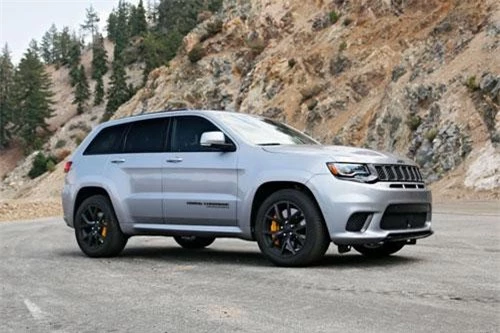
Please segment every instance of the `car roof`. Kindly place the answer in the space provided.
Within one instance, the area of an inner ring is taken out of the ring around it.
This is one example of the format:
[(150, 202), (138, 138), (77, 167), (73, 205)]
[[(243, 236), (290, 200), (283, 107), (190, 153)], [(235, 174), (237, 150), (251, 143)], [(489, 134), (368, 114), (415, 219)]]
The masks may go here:
[[(191, 115), (207, 115), (212, 116), (220, 113), (233, 114), (242, 114), (237, 112), (232, 111), (214, 110), (192, 109), (176, 109), (172, 110), (166, 110), (144, 113), (129, 116), (121, 118), (108, 121), (102, 124), (98, 127), (107, 127), (113, 125), (123, 124), (136, 121), (149, 119), (160, 118), (166, 115), (170, 116)], [(248, 114), (244, 115), (252, 116)]]

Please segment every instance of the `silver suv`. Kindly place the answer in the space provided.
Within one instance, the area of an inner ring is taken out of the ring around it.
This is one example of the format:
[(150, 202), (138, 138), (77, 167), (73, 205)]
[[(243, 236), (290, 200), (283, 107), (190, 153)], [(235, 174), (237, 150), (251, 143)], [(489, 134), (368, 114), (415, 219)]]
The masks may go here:
[(264, 255), (276, 265), (287, 266), (309, 265), (321, 258), (332, 241), (342, 253), (353, 248), (366, 256), (385, 256), (396, 252), (408, 244), (415, 244), (417, 239), (431, 236), (431, 193), (426, 187), (417, 166), (413, 162), (385, 153), (360, 148), (322, 145), (306, 135), (286, 125), (266, 118), (233, 112), (185, 110), (153, 113), (107, 122), (95, 128), (81, 144), (65, 167), (67, 173), (62, 194), (64, 217), (67, 225), (74, 228), (78, 244), (84, 253), (92, 257), (114, 256), (121, 252), (131, 235), (158, 235), (171, 236), (184, 248), (196, 249), (208, 246), (218, 237), (234, 237), (257, 242)]

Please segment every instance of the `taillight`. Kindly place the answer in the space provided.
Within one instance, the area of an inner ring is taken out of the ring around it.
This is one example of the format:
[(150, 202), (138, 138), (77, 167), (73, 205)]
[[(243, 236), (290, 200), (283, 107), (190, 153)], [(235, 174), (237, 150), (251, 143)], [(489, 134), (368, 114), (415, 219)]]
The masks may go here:
[(65, 164), (64, 168), (64, 172), (67, 173), (70, 171), (72, 165), (72, 161), (67, 161)]

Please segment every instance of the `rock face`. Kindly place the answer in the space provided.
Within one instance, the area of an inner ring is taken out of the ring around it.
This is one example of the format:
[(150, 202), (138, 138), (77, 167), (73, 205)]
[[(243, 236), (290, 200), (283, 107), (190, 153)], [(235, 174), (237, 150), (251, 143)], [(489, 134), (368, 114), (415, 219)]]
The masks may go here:
[[(178, 107), (218, 109), (228, 109), (280, 119), (308, 132), (324, 143), (355, 145), (396, 152), (413, 158), (421, 167), (428, 182), (435, 182), (461, 166), (464, 172), (457, 174), (464, 186), (476, 189), (499, 190), (498, 168), (489, 166), (496, 165), (500, 154), (498, 144), (499, 138), (500, 49), (499, 42), (500, 8), (496, 1), (393, 1), (242, 1), (225, 1), (223, 12), (206, 20), (187, 36), (184, 48), (170, 66), (157, 69), (150, 74), (147, 84), (133, 99), (118, 110), (116, 117)], [(205, 36), (202, 45), (206, 52), (206, 56), (193, 65), (185, 55), (200, 40), (200, 36)], [(206, 39), (206, 27), (216, 20), (223, 21), (222, 31)]]

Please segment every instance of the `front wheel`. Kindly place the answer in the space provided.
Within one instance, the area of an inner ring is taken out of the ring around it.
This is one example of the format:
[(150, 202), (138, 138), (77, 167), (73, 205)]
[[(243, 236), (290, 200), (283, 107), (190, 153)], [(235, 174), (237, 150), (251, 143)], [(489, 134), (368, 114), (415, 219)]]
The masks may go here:
[(260, 250), (270, 261), (279, 266), (305, 266), (318, 260), (324, 255), (330, 243), (327, 230), (318, 207), (308, 195), (298, 190), (292, 189), (285, 189), (276, 192), (269, 196), (260, 207), (256, 217), (255, 234)]
[(406, 242), (388, 242), (380, 244), (371, 244), (355, 245), (353, 246), (355, 250), (368, 257), (375, 257), (379, 258), (388, 256), (397, 252), (405, 246)]
[(181, 246), (184, 248), (189, 249), (199, 249), (204, 248), (210, 245), (215, 241), (215, 237), (210, 237), (188, 236), (174, 236), (174, 240)]
[(127, 242), (127, 238), (122, 232), (110, 201), (108, 198), (102, 195), (95, 195), (84, 200), (77, 210), (74, 225), (77, 242), (82, 252), (91, 257), (109, 257), (118, 255), (123, 249)]

